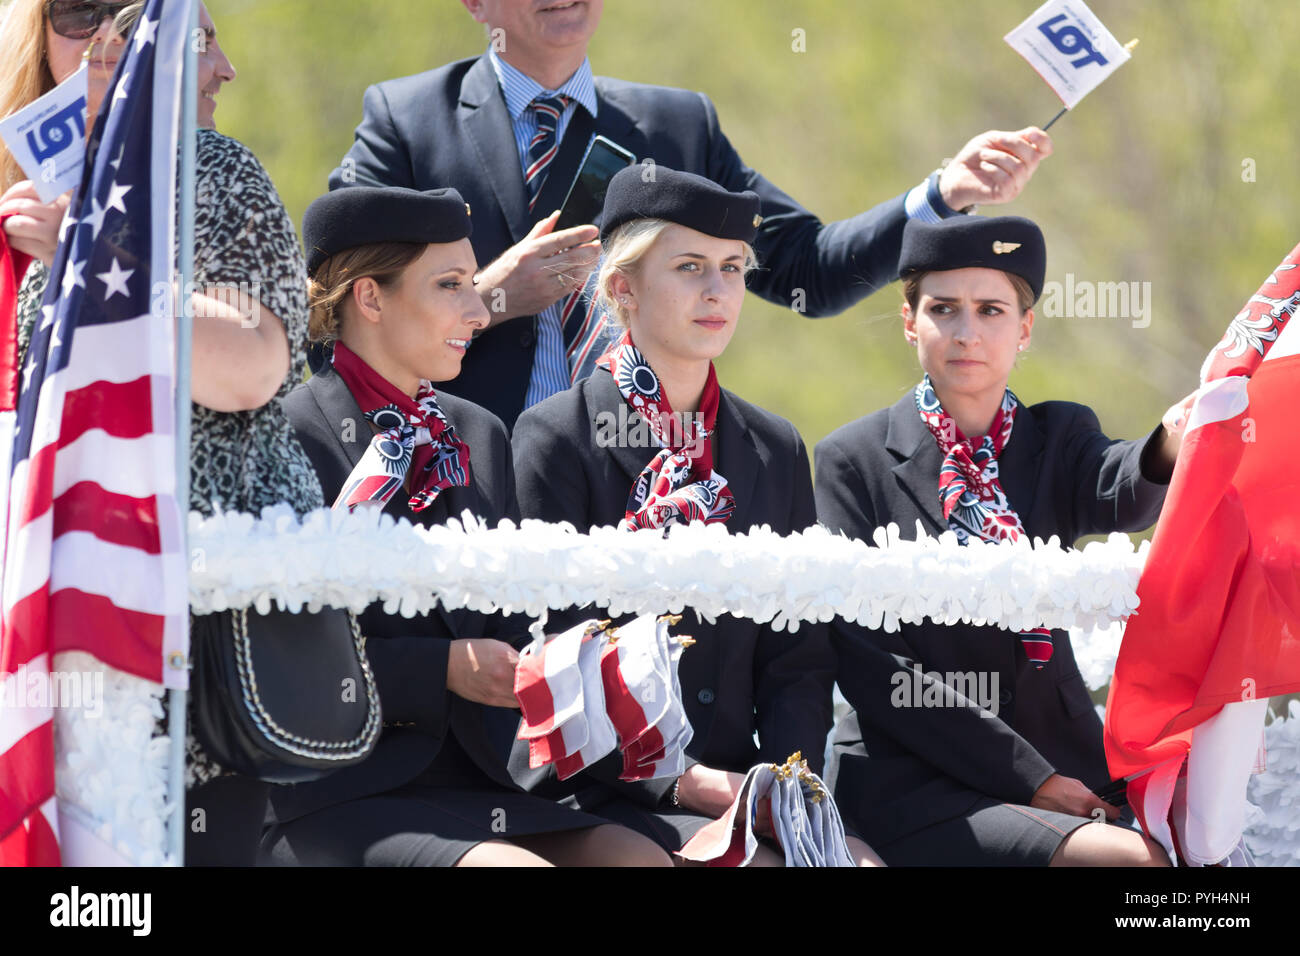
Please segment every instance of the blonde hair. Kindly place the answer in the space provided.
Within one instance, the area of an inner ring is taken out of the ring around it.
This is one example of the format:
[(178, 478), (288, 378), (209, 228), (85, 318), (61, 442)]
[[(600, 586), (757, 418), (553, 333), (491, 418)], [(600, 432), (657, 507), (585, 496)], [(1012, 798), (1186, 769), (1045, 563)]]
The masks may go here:
[[(674, 223), (660, 219), (649, 218), (630, 221), (618, 227), (604, 244), (604, 258), (597, 278), (595, 304), (598, 310), (603, 310), (612, 322), (622, 328), (628, 328), (628, 312), (612, 292), (612, 283), (615, 276), (634, 277), (639, 271), (641, 259), (645, 256), (665, 229)], [(744, 250), (743, 274), (748, 275), (757, 265), (757, 257), (749, 243), (742, 243)]]
[[(10, 0), (0, 15), (0, 50), (5, 51), (0, 61), (0, 118), (5, 118), (18, 111), (54, 88), (54, 79), (48, 66), (45, 29), (44, 0)], [(27, 178), (8, 148), (0, 141), (0, 189), (6, 189)]]
[(342, 315), (342, 305), (359, 279), (369, 277), (385, 287), (391, 286), (406, 268), (424, 253), (427, 244), (404, 242), (383, 242), (356, 247), (339, 252), (323, 261), (308, 278), (309, 317), (308, 337), (311, 342), (331, 342), (339, 338)]

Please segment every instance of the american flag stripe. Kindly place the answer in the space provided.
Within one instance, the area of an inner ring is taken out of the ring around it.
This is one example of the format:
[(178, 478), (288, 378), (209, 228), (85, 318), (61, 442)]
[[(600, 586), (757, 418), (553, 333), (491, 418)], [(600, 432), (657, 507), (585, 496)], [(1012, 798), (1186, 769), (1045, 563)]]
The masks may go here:
[(60, 497), (88, 473), (107, 492), (133, 498), (160, 497), (174, 495), (175, 475), (159, 475), (154, 479), (147, 462), (160, 459), (171, 443), (170, 436), (153, 434), (132, 439), (115, 437), (100, 428), (86, 433), (58, 453), (55, 463), (53, 497)]
[(81, 481), (55, 500), (53, 534), (56, 539), (69, 532), (83, 531), (96, 533), (103, 541), (156, 555), (162, 552), (156, 501), (151, 498), (143, 498), (114, 494), (92, 481)]
[[(71, 225), (55, 254), (41, 315), (22, 370), (9, 477), (0, 641), (0, 672), (48, 673), (61, 650), (84, 650), (104, 664), (152, 681), (185, 687), (185, 671), (163, 668), (165, 652), (185, 649), (187, 592), (176, 476), (171, 308), (155, 314), (154, 288), (174, 286), (174, 216), (181, 64), (188, 35), (188, 3), (148, 0), (88, 140), (86, 174), (70, 205)], [(0, 708), (0, 814), (0, 845), (6, 861), (59, 863), (54, 785), (53, 714), (48, 708)], [(80, 214), (94, 203), (95, 216)]]
[(147, 377), (124, 383), (113, 383), (100, 381), (66, 393), (58, 443), (60, 448), (65, 447), (90, 430), (101, 429), (117, 438), (137, 438), (151, 433), (153, 429), (151, 402), (157, 382)]
[[(25, 738), (53, 716), (49, 707), (14, 707), (12, 715), (13, 719), (0, 723), (0, 751), (6, 750)], [(25, 666), (0, 678), (0, 700), (6, 704), (23, 702), (26, 698), (28, 683), (33, 677), (43, 679), (48, 673), (48, 654), (38, 653), (30, 658)], [(0, 802), (10, 790), (0, 776)], [(4, 765), (0, 764), (0, 774)]]
[(27, 818), (9, 835), (0, 839), (0, 867), (19, 866), (59, 866), (61, 861), (57, 827), (57, 804), (54, 798), (50, 798), (40, 805), (36, 812)]

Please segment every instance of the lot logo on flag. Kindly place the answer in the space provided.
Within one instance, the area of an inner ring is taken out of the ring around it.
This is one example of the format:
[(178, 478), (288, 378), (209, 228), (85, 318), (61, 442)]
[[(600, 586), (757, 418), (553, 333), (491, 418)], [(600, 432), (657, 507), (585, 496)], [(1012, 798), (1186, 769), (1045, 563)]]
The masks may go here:
[(63, 193), (79, 185), (83, 175), (85, 157), (87, 89), (88, 70), (83, 67), (67, 80), (25, 108), (0, 121), (0, 133), (17, 162), (36, 187), (41, 202), (49, 203)]
[(1050, 0), (1005, 37), (1006, 42), (1032, 65), (1068, 108), (1072, 108), (1131, 56), (1081, 0)]

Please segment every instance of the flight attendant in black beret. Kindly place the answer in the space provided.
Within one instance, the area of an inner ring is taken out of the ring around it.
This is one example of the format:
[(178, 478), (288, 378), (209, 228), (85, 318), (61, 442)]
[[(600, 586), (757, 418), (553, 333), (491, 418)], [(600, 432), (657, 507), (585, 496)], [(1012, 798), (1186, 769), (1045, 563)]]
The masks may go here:
[[(1068, 547), (1083, 535), (1144, 529), (1156, 521), (1174, 463), (1191, 397), (1168, 411), (1161, 425), (1142, 441), (1113, 441), (1103, 434), (1096, 415), (1086, 406), (1056, 401), (1024, 406), (1006, 386), (1017, 357), (1029, 344), (1045, 269), (1045, 246), (1039, 227), (1025, 219), (969, 217), (933, 225), (907, 224), (899, 267), (904, 284), (903, 332), (918, 353), (923, 380), (894, 405), (839, 428), (816, 447), (816, 501), (820, 522), (855, 539), (871, 540), (873, 529), (894, 522), (910, 540), (919, 521), (928, 536), (953, 531), (961, 542), (1059, 537)], [(1124, 826), (1083, 824), (1120, 817), (1120, 810), (1097, 794), (1109, 784), (1100, 724), (1064, 632), (1039, 628), (1021, 633), (972, 625), (905, 624), (892, 635), (837, 619), (830, 627), (839, 660), (837, 681), (853, 709), (834, 729), (831, 776), (839, 809), (890, 865), (1168, 865), (1159, 845)], [(927, 707), (944, 697), (915, 692), (938, 679), (968, 692)], [(880, 657), (881, 649), (910, 671), (902, 675)]]
[[(472, 282), (476, 264), (470, 243), (470, 210), (456, 191), (358, 187), (327, 194), (309, 206), (304, 223), (311, 301), (310, 335), (334, 342), (333, 363), (287, 396), (285, 410), (318, 474), (325, 498), (337, 508), (381, 508), (389, 515), (429, 527), (468, 510), (489, 521), (518, 516), (508, 439), (501, 421), (481, 407), (434, 391), (428, 382), (454, 379), (471, 336), (488, 321)], [(667, 865), (667, 855), (643, 836), (522, 792), (508, 774), (507, 761), (518, 715), (512, 686), (517, 651), (508, 641), (527, 639), (523, 623), (459, 609), (405, 619), (375, 604), (359, 619), (381, 695), (386, 730), (367, 761), (309, 784), (275, 788), (271, 799), (275, 819), (262, 844), (281, 864), (457, 866), (587, 864)]]
[[(688, 522), (722, 522), (734, 533), (765, 524), (781, 534), (802, 530), (816, 522), (809, 463), (803, 441), (791, 424), (720, 387), (713, 365), (736, 331), (757, 227), (759, 200), (753, 192), (732, 193), (701, 177), (656, 166), (632, 166), (615, 174), (606, 195), (601, 238), (605, 258), (597, 285), (604, 310), (625, 330), (590, 377), (523, 412), (512, 432), (517, 484), (523, 517), (657, 535)], [(680, 777), (629, 784), (616, 780), (621, 764), (616, 755), (561, 783), (548, 771), (528, 772), (525, 748), (518, 746), (511, 766), (532, 789), (640, 830), (673, 852), (732, 803), (746, 772), (758, 762), (782, 762), (798, 750), (820, 771), (830, 720), (833, 657), (824, 626), (805, 624), (793, 635), (748, 620), (723, 615), (711, 626), (689, 612), (676, 630), (696, 638), (680, 662), (681, 687), (694, 738), (687, 749), (688, 769)], [(594, 615), (591, 608), (550, 618), (553, 631), (559, 623)], [(864, 862), (875, 861), (866, 845), (854, 840), (855, 856)], [(777, 852), (763, 846), (758, 861), (779, 865)]]

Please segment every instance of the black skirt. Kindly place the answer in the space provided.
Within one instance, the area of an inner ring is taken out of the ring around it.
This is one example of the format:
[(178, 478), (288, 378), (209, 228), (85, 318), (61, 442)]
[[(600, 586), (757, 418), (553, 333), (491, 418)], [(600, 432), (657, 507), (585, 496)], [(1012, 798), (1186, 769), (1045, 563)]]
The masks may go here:
[(436, 761), (417, 778), (391, 791), (331, 806), (269, 829), (261, 842), (269, 863), (284, 866), (397, 866), (450, 867), (481, 842), (601, 826), (609, 821), (526, 793), (505, 790), (480, 771), (452, 734), (447, 737)]
[(933, 824), (883, 845), (873, 847), (888, 866), (1047, 866), (1061, 844), (1078, 827), (1094, 822), (1092, 818), (1074, 816), (1054, 811), (1004, 803), (986, 797), (981, 799), (965, 814)]

